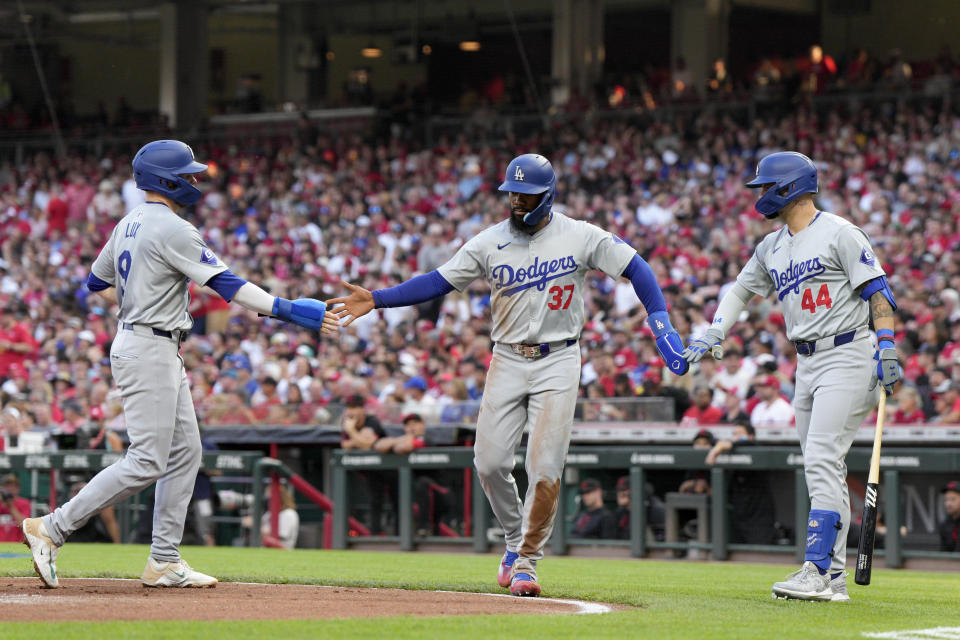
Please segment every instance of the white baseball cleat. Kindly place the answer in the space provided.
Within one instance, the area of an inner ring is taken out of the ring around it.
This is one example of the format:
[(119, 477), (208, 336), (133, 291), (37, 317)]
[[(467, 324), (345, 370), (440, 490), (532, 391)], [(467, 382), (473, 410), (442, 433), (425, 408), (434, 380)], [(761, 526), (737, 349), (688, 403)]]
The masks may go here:
[(833, 594), (830, 600), (834, 602), (846, 602), (850, 601), (846, 584), (846, 572), (842, 572), (835, 578), (831, 579), (830, 586)]
[(821, 575), (816, 566), (812, 562), (808, 561), (802, 565), (801, 569), (789, 575), (785, 581), (774, 583), (772, 590), (772, 596), (779, 598), (786, 598), (813, 601), (830, 601), (835, 594), (831, 587), (829, 575)]
[(57, 588), (59, 583), (56, 571), (55, 563), (60, 547), (54, 544), (40, 518), (27, 518), (22, 521), (20, 528), (24, 539), (24, 543), (31, 551), (35, 570), (46, 588)]
[(141, 578), (142, 584), (147, 587), (199, 588), (206, 587), (216, 587), (217, 579), (194, 570), (182, 559), (178, 562), (158, 562), (150, 557)]

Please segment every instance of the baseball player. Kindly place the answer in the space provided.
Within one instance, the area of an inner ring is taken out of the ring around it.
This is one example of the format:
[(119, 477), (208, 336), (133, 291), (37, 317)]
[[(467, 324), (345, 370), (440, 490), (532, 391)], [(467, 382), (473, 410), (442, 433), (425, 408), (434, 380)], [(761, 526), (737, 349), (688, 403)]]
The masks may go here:
[[(810, 600), (848, 600), (844, 569), (850, 513), (845, 456), (862, 421), (878, 400), (877, 381), (890, 393), (902, 374), (894, 344), (894, 297), (865, 232), (844, 219), (816, 208), (813, 198), (818, 189), (818, 173), (813, 161), (798, 152), (779, 152), (763, 157), (747, 187), (763, 189), (755, 208), (769, 220), (780, 218), (785, 224), (765, 237), (718, 306), (712, 325), (703, 337), (692, 341), (683, 355), (691, 364), (699, 361), (708, 350), (717, 358), (722, 357), (722, 340), (752, 297), (776, 294), (781, 303), (789, 338), (799, 353), (794, 404), (810, 502), (805, 560), (800, 570), (773, 586), (773, 596)], [(879, 344), (875, 352), (868, 327), (871, 314)]]
[(124, 457), (95, 476), (75, 497), (43, 518), (28, 518), (21, 524), (25, 542), (32, 552), (35, 570), (46, 588), (58, 587), (55, 560), (67, 537), (100, 511), (156, 482), (152, 546), (141, 582), (150, 587), (215, 587), (217, 579), (193, 570), (178, 554), (185, 518), (201, 461), (201, 443), (195, 412), (179, 346), (189, 333), (193, 322), (187, 310), (189, 280), (209, 286), (224, 298), (254, 311), (326, 333), (336, 332), (337, 319), (326, 312), (324, 303), (311, 299), (287, 300), (273, 296), (232, 274), (204, 242), (197, 228), (176, 214), (183, 208), (201, 199), (196, 176), (207, 168), (195, 160), (190, 146), (178, 141), (160, 139), (140, 148), (132, 162), (136, 185), (146, 193), (146, 199), (118, 223), (93, 265), (86, 285), (119, 307), (117, 333), (110, 351), (112, 373), (121, 391), (130, 445)]
[[(373, 309), (417, 304), (456, 290), (463, 291), (475, 278), (488, 280), (491, 291), (493, 357), (489, 367), (478, 420), (475, 449), (475, 464), (482, 487), (505, 534), (506, 551), (500, 563), (498, 583), (518, 596), (537, 596), (541, 592), (535, 568), (553, 528), (563, 466), (568, 448), (580, 376), (581, 353), (577, 342), (584, 323), (583, 285), (587, 270), (598, 269), (615, 278), (629, 278), (649, 315), (648, 321), (663, 359), (677, 376), (688, 371), (679, 337), (670, 324), (663, 295), (648, 264), (624, 240), (589, 223), (569, 218), (552, 208), (557, 180), (550, 162), (543, 156), (525, 153), (510, 162), (499, 190), (509, 193), (510, 217), (469, 239), (449, 261), (432, 272), (417, 276), (399, 286), (371, 292), (345, 282), (350, 295), (330, 300), (331, 313), (345, 320), (344, 327)], [(529, 431), (526, 458), (528, 489), (522, 504), (512, 472), (515, 452), (525, 429)]]

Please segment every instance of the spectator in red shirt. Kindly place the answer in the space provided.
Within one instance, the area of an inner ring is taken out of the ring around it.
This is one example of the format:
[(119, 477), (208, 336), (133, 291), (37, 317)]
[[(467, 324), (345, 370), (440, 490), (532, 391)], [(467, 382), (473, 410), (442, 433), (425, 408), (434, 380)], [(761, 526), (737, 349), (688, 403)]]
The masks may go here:
[(639, 360), (635, 351), (630, 344), (630, 337), (625, 329), (619, 328), (614, 329), (613, 338), (614, 364), (619, 372), (634, 370), (639, 364)]
[(0, 542), (20, 542), (22, 538), (19, 526), (24, 519), (31, 516), (31, 506), (29, 500), (19, 497), (20, 483), (18, 476), (14, 474), (9, 474), (0, 481)]
[[(258, 389), (254, 394), (251, 401), (253, 408), (253, 414), (260, 420), (265, 419), (271, 411), (271, 407), (282, 405), (283, 401), (277, 392), (278, 381), (270, 376), (266, 376), (261, 382)], [(295, 385), (291, 385), (291, 388), (295, 388), (300, 389)]]
[(246, 404), (242, 394), (239, 390), (235, 390), (223, 393), (223, 404), (222, 411), (216, 419), (216, 424), (227, 425), (243, 425), (256, 423), (256, 417), (253, 412)]
[(374, 443), (373, 449), (381, 453), (391, 453), (406, 454), (426, 446), (424, 437), (426, 426), (420, 414), (409, 414), (403, 418), (404, 434), (396, 437), (382, 437)]
[(64, 195), (67, 202), (69, 222), (75, 223), (86, 220), (86, 212), (96, 194), (96, 190), (85, 177), (78, 173), (73, 176), (73, 181), (64, 188)]
[(891, 424), (897, 425), (908, 424), (921, 424), (925, 422), (925, 415), (919, 405), (919, 395), (915, 389), (904, 385), (897, 394), (897, 408), (893, 416)]
[(681, 422), (682, 426), (710, 425), (717, 424), (721, 422), (723, 415), (721, 408), (711, 406), (711, 403), (713, 395), (709, 388), (703, 386), (699, 386), (694, 389), (693, 396), (693, 405), (683, 415)]
[(80, 403), (75, 400), (71, 400), (63, 404), (62, 408), (63, 414), (62, 420), (58, 425), (61, 431), (70, 434), (75, 433), (86, 425), (87, 421), (84, 415), (84, 411)]
[(33, 360), (36, 354), (37, 345), (23, 319), (26, 314), (22, 305), (16, 303), (6, 306), (0, 314), (0, 377), (9, 377), (12, 366), (17, 365), (21, 368), (28, 359)]
[(62, 237), (66, 232), (69, 209), (59, 185), (54, 185), (51, 190), (51, 196), (47, 205), (47, 216), (48, 218), (47, 231), (48, 238), (55, 232)]

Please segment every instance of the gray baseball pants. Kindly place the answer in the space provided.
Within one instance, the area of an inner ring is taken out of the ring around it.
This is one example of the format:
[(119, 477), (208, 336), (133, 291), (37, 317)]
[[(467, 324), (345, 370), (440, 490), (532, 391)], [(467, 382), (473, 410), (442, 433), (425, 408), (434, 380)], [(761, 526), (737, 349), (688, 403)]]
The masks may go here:
[(808, 356), (799, 355), (794, 400), (797, 427), (804, 459), (805, 476), (812, 509), (835, 511), (840, 514), (842, 525), (834, 545), (831, 572), (843, 572), (846, 556), (846, 542), (851, 516), (845, 457), (864, 418), (877, 404), (881, 387), (869, 389), (876, 362), (872, 359), (875, 349), (867, 337)]
[(110, 353), (112, 373), (121, 391), (130, 445), (124, 457), (100, 472), (72, 499), (43, 518), (44, 525), (54, 543), (62, 546), (68, 536), (104, 508), (120, 501), (156, 482), (151, 557), (160, 562), (177, 562), (186, 514), (201, 461), (202, 452), (197, 421), (177, 340), (153, 335), (151, 330), (136, 326), (134, 331), (119, 329)]
[[(554, 526), (562, 474), (570, 439), (579, 384), (581, 357), (579, 345), (575, 344), (536, 359), (531, 359), (515, 354), (506, 346), (496, 344), (487, 376), (478, 419), (475, 448), (475, 464), (482, 487), (504, 532), (507, 549), (520, 554), (513, 569), (533, 574)], [(525, 464), (529, 483), (525, 499), (521, 504), (513, 473), (515, 451), (527, 426), (529, 431)]]

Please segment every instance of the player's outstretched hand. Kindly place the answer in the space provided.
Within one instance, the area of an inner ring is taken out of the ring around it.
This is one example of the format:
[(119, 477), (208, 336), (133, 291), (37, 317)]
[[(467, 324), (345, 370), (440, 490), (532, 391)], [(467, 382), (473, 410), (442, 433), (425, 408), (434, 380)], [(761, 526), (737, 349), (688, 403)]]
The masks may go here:
[(874, 358), (877, 362), (876, 370), (873, 376), (873, 381), (871, 385), (872, 390), (878, 382), (882, 383), (887, 395), (891, 395), (897, 382), (902, 378), (902, 369), (899, 362), (896, 350), (892, 348), (885, 348), (875, 352)]
[(333, 313), (327, 313), (327, 305), (323, 302), (309, 298), (302, 298), (293, 301), (277, 297), (274, 302), (273, 309), (273, 315), (282, 321), (291, 322), (303, 327), (319, 331), (325, 334), (335, 333), (339, 327), (339, 320)]
[(346, 328), (356, 319), (365, 315), (375, 308), (372, 292), (364, 288), (344, 281), (342, 284), (351, 292), (346, 296), (327, 300), (332, 308), (330, 313), (340, 320), (348, 316), (350, 317), (341, 325)]
[(710, 327), (702, 337), (691, 341), (683, 353), (683, 357), (691, 364), (699, 362), (707, 351), (710, 351), (712, 356), (717, 360), (722, 359), (723, 355), (722, 341), (723, 337), (717, 329)]

